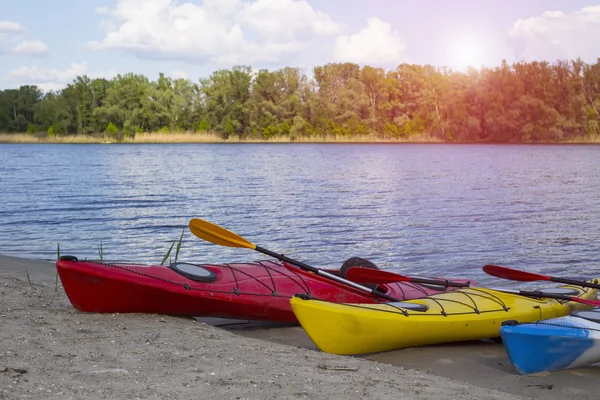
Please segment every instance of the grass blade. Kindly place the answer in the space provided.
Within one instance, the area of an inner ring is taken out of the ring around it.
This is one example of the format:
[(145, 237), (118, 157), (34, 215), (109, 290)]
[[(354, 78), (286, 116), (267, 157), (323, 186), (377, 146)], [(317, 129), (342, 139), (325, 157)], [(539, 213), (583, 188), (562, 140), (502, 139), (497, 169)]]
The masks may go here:
[(176, 242), (173, 242), (170, 247), (168, 251), (164, 257), (160, 264), (161, 266), (164, 265), (165, 262), (169, 256), (172, 250), (175, 243)]
[(176, 250), (175, 258), (175, 262), (177, 262), (179, 253), (182, 243), (182, 241), (185, 229), (181, 231), (183, 232), (182, 233), (179, 240)]

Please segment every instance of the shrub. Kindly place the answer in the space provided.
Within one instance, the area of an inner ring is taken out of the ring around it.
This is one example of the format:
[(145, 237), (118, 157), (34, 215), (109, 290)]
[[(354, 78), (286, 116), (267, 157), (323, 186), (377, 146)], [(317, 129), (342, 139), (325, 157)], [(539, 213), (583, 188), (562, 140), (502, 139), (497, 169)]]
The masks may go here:
[(109, 135), (115, 137), (117, 134), (118, 133), (118, 129), (116, 125), (111, 122), (107, 125), (106, 131)]
[(198, 126), (197, 131), (200, 132), (205, 132), (210, 130), (211, 128), (210, 124), (206, 118), (203, 118)]

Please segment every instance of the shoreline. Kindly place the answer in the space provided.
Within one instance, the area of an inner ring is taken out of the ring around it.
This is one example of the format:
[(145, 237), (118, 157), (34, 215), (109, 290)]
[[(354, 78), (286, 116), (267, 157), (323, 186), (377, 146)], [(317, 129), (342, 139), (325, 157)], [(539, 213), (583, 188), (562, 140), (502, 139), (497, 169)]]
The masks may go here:
[(182, 133), (138, 133), (134, 138), (128, 137), (119, 140), (107, 136), (95, 135), (69, 135), (49, 137), (31, 134), (14, 134), (0, 133), (0, 144), (446, 144), (453, 145), (462, 144), (466, 145), (473, 144), (499, 144), (522, 145), (559, 145), (576, 144), (587, 145), (600, 144), (600, 136), (585, 139), (565, 141), (543, 142), (502, 142), (484, 141), (452, 142), (426, 134), (419, 135), (403, 138), (385, 139), (374, 136), (368, 136), (341, 138), (333, 136), (303, 137), (293, 138), (286, 136), (274, 137), (270, 139), (243, 139), (233, 136), (225, 139), (214, 133), (202, 133), (184, 132)]
[(71, 305), (59, 281), (55, 291), (56, 271), (52, 262), (0, 256), (0, 344), (0, 398), (14, 399), (19, 398), (191, 398), (276, 399), (320, 398), (327, 399), (370, 399), (395, 398), (428, 400), (471, 399), (499, 400), (572, 398), (583, 399), (597, 398), (597, 383), (600, 376), (600, 366), (536, 376), (518, 376), (507, 362), (502, 346), (492, 341), (408, 349), (359, 357), (336, 356), (317, 351), (300, 327), (242, 321), (174, 317), (152, 314), (97, 314), (80, 312)]

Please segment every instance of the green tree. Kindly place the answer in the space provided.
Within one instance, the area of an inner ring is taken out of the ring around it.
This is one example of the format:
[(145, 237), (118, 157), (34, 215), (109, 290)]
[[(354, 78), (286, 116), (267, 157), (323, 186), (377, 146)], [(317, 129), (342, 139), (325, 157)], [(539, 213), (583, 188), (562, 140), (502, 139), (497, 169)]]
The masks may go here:
[(226, 138), (233, 134), (243, 137), (251, 133), (250, 117), (252, 106), (250, 100), (252, 76), (250, 66), (236, 66), (229, 70), (224, 69), (213, 72), (208, 79), (200, 79), (200, 89), (204, 106), (204, 116), (212, 128)]

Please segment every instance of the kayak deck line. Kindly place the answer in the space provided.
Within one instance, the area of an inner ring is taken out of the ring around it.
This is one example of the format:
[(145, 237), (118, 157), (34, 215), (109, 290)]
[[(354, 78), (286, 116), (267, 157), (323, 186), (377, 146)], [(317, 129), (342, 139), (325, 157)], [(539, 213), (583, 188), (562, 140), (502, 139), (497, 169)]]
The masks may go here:
[[(282, 273), (265, 264), (271, 261), (258, 261), (245, 264), (261, 265), (268, 273), (273, 286), (271, 287), (264, 282), (238, 267), (234, 267), (230, 264), (224, 264), (220, 265), (230, 269), (235, 282), (235, 287), (230, 291), (211, 288), (194, 287), (187, 283), (176, 282), (165, 278), (129, 268), (125, 265), (105, 263), (101, 264), (103, 265), (116, 268), (147, 277), (151, 278), (182, 287), (187, 290), (191, 290), (206, 291), (218, 293), (240, 295), (266, 296), (274, 296), (288, 298), (293, 296), (280, 295), (277, 291), (275, 283), (273, 279), (272, 273)], [(236, 272), (252, 279), (271, 291), (270, 295), (269, 294), (254, 292), (244, 292), (240, 291)], [(298, 284), (299, 288), (310, 295), (310, 289), (305, 279), (295, 271), (289, 271), (299, 279), (299, 281), (295, 280), (292, 276), (286, 275), (290, 280)], [(211, 265), (193, 264), (204, 267)]]
[[(414, 299), (405, 302), (406, 308), (401, 307), (403, 302), (392, 302), (372, 304), (360, 303), (344, 303), (345, 306), (361, 309), (374, 310), (381, 312), (402, 315), (407, 317), (414, 315), (429, 317), (433, 317), (478, 314), (503, 311), (507, 312), (511, 309), (500, 297), (489, 291), (471, 287), (449, 292), (455, 295), (464, 295), (469, 301), (463, 301), (452, 299), (445, 299), (441, 296), (437, 297), (427, 297), (423, 298), (434, 302), (442, 309), (436, 313), (431, 312), (423, 313), (425, 311), (431, 311), (429, 306), (418, 302), (423, 299)], [(476, 298), (492, 301), (499, 307), (485, 310), (480, 310), (477, 305)], [(460, 305), (471, 310), (458, 312), (446, 311), (446, 307), (451, 305)], [(314, 300), (327, 303), (334, 303), (325, 300), (317, 299), (303, 295), (295, 295), (304, 300)], [(419, 311), (414, 305), (423, 305), (427, 309)], [(476, 293), (469, 293), (466, 291), (472, 291)]]

